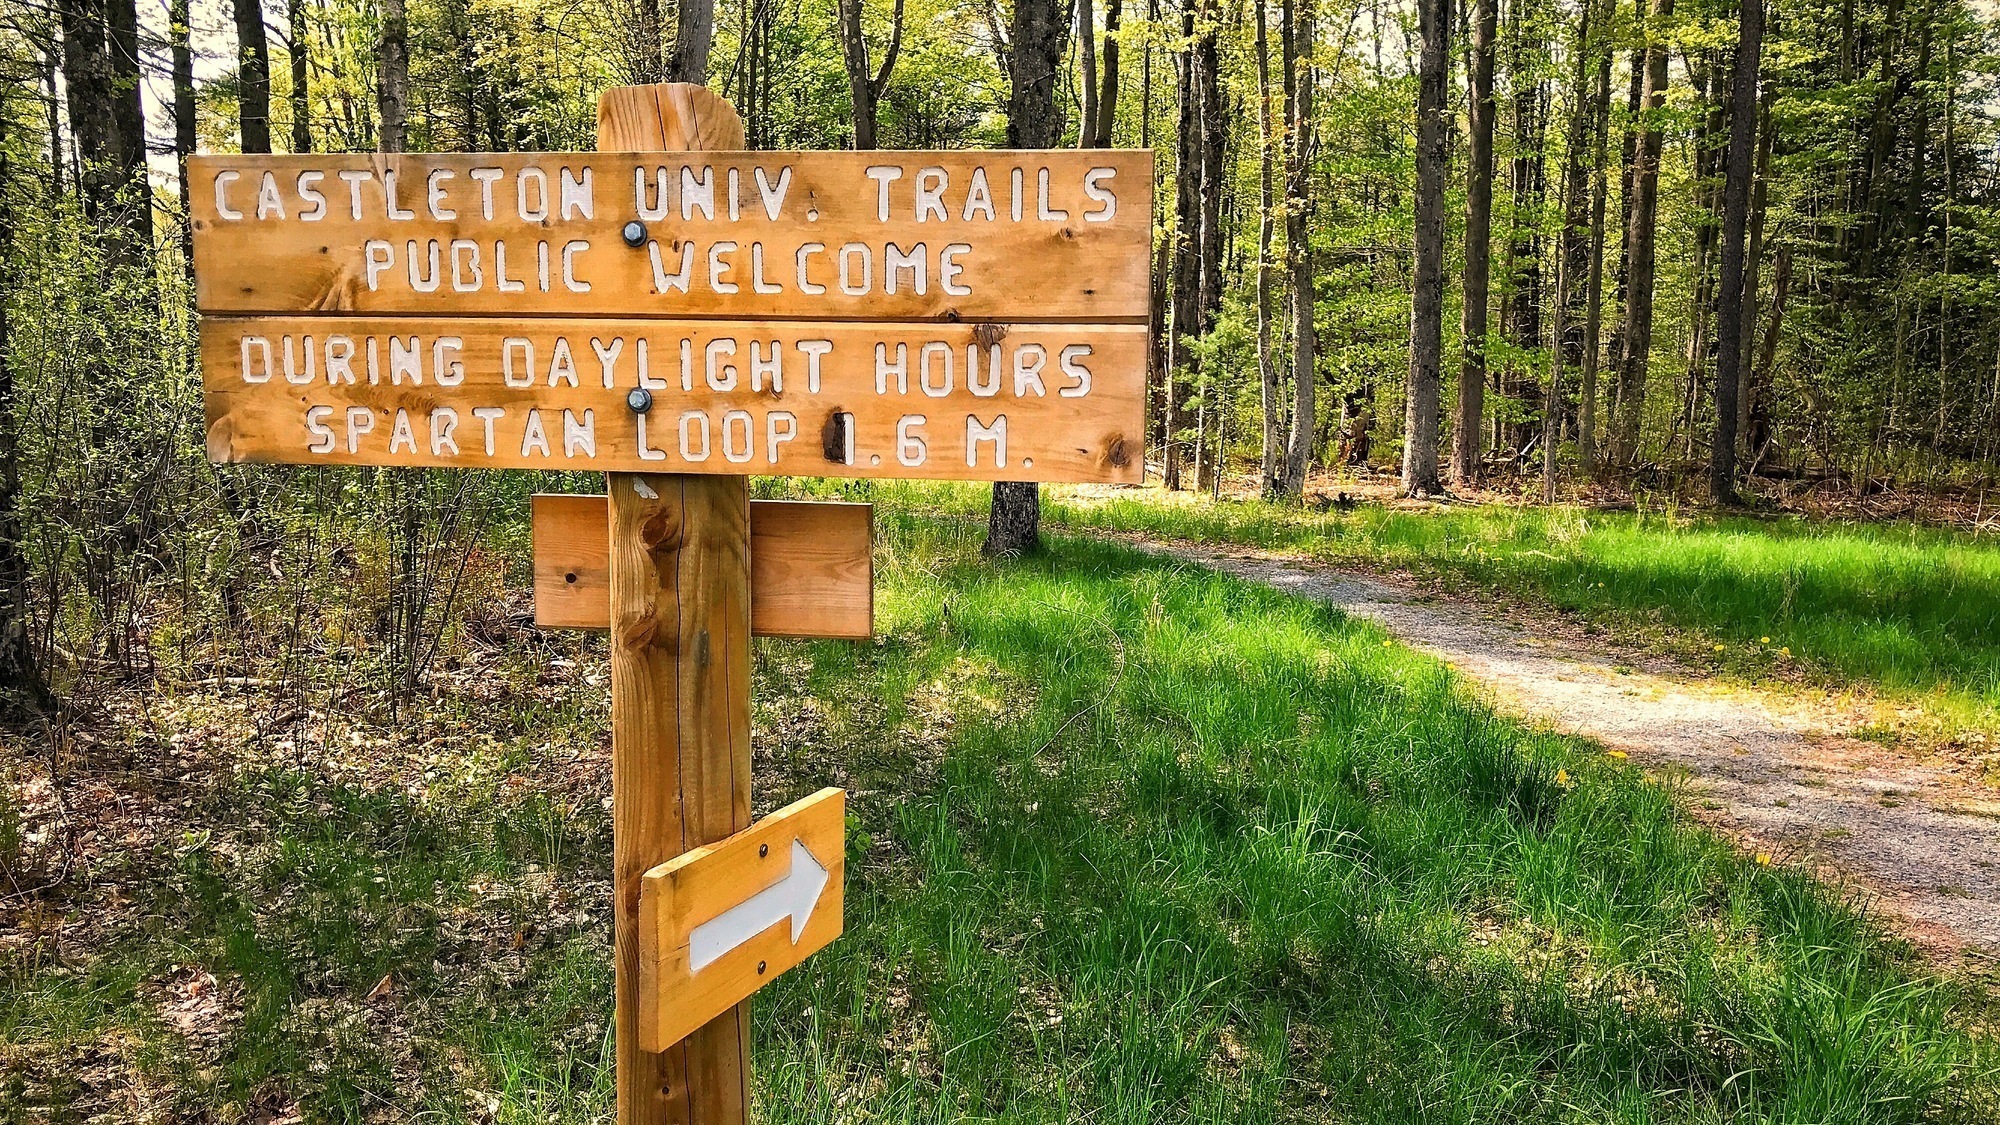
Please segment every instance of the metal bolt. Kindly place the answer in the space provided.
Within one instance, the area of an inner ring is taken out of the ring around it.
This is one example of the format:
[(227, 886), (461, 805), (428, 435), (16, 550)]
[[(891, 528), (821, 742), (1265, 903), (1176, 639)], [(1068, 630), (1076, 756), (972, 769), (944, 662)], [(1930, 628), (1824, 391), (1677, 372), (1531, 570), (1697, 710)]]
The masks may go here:
[(649, 412), (653, 404), (653, 398), (649, 389), (638, 387), (629, 391), (627, 397), (628, 407), (634, 412), (642, 415)]
[(626, 222), (622, 229), (622, 236), (624, 241), (629, 247), (636, 248), (643, 246), (646, 241), (646, 228), (641, 222), (635, 220)]
[(763, 961), (759, 961), (757, 967), (758, 974), (761, 975), (765, 973), (767, 968), (767, 962)]
[(764, 858), (768, 856), (769, 846), (768, 844), (760, 844), (759, 853), (760, 858)]

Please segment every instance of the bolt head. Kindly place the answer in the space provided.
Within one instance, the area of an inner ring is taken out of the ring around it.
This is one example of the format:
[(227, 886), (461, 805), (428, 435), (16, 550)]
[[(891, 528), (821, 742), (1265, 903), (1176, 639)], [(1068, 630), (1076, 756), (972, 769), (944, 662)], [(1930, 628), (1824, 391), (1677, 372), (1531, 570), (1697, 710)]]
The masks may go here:
[(647, 234), (645, 226), (636, 220), (626, 222), (622, 229), (622, 238), (629, 247), (637, 248), (645, 244)]
[(653, 404), (653, 397), (649, 389), (641, 387), (632, 389), (628, 392), (627, 399), (628, 407), (637, 414), (644, 414), (650, 411)]

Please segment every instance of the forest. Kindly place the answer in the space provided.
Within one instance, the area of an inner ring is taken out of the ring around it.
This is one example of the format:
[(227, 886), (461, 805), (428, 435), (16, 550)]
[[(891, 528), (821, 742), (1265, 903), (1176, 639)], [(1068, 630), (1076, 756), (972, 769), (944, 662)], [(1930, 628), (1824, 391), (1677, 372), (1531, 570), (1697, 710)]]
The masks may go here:
[(746, 497), (872, 502), (869, 639), (751, 644), (757, 815), (836, 784), (846, 799), (846, 935), (758, 995), (750, 1092), (759, 1121), (1991, 1121), (2000, 1098), (1992, 951), (2000, 948), (2000, 577), (1987, 494), (2000, 479), (2000, 9), (1974, 0), (0, 0), (0, 1121), (605, 1121), (614, 1106), (611, 648), (601, 635), (537, 628), (531, 494), (603, 492), (603, 473), (215, 463), (207, 439), (188, 160), (214, 153), (502, 153), (592, 150), (607, 88), (701, 83), (736, 107), (752, 150), (1142, 149), (1155, 170), (1148, 299), (1119, 330), (1146, 358), (1143, 486), (755, 478)]
[[(930, 0), (661, 5), (294, 0), (283, 9), (61, 0), (9, 4), (4, 31), (5, 287), (0, 577), (12, 609), (0, 648), (12, 682), (41, 697), (99, 658), (119, 660), (159, 590), (231, 622), (295, 518), (337, 503), (394, 516), (389, 646), (414, 684), (429, 605), (396, 594), (422, 570), (463, 566), (466, 539), (495, 486), (442, 474), (418, 482), (207, 467), (199, 455), (182, 160), (194, 152), (506, 151), (589, 147), (597, 90), (667, 75), (707, 81), (740, 109), (753, 148), (974, 148), (1026, 144), (1154, 149), (1158, 174), (1149, 467), (1168, 488), (1298, 497), (1332, 475), (1392, 471), (1406, 494), (1486, 487), (1547, 496), (1660, 489), (1739, 500), (1738, 486), (1966, 499), (1980, 520), (2000, 449), (2000, 327), (1995, 327), (1993, 19), (1974, 5), (1943, 0), (1758, 5), (1566, 2), (1240, 5), (1083, 0), (1060, 13)], [(1046, 63), (1050, 84), (1024, 121), (1013, 71)], [(1032, 511), (1034, 491), (1002, 486), (999, 507)]]

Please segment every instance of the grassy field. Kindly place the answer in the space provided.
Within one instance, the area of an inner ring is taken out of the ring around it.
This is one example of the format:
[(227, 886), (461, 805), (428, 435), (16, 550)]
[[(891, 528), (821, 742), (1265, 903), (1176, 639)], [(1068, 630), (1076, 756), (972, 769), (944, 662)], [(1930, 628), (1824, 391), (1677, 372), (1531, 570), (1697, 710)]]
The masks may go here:
[[(1973, 731), (2000, 733), (2000, 541), (1936, 528), (1665, 512), (1633, 513), (1485, 506), (1409, 512), (1370, 504), (1343, 511), (1165, 497), (1156, 491), (1107, 496), (1100, 490), (1083, 497), (1056, 492), (1047, 509), (1052, 524), (1294, 551), (1329, 561), (1390, 568), (1561, 609), (1693, 660), (1746, 676), (1803, 675), (1825, 682), (1868, 687), (1893, 700), (1917, 700)], [(962, 491), (931, 494), (939, 501), (973, 510), (979, 501)]]
[[(1668, 792), (1613, 754), (1492, 715), (1445, 668), (1326, 608), (1112, 546), (1060, 539), (1046, 556), (996, 568), (977, 559), (978, 527), (945, 514), (962, 493), (884, 490), (878, 517), (878, 643), (760, 643), (757, 689), (759, 812), (831, 783), (851, 789), (847, 935), (756, 1000), (757, 1099), (765, 1122), (1974, 1122), (2000, 1115), (1988, 993), (1936, 975), (1806, 875), (1742, 855), (1684, 821)], [(89, 874), (0, 907), (0, 1121), (251, 1120), (599, 1121), (609, 1109), (605, 673), (599, 640), (487, 629), (440, 674), (435, 702), (401, 722), (211, 687), (125, 703), (68, 783)], [(3, 761), (32, 846), (40, 780), (24, 753)]]

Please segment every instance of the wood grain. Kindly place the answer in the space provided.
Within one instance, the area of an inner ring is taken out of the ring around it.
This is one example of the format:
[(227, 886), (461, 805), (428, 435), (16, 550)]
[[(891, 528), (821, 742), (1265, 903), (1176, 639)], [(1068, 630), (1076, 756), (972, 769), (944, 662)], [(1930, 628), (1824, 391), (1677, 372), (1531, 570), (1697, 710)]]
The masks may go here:
[[(735, 152), (686, 158), (631, 153), (214, 155), (190, 158), (197, 306), (204, 312), (563, 315), (901, 320), (1064, 320), (1143, 323), (1149, 306), (1152, 158), (1148, 151), (1066, 150), (1045, 152)], [(889, 290), (888, 246), (907, 254), (924, 245), (925, 283), (906, 271)], [(714, 214), (680, 201), (684, 167), (713, 186)], [(577, 185), (589, 170), (591, 217), (560, 202), (565, 173)], [(662, 168), (671, 187), (664, 216), (644, 220), (636, 182), (646, 175), (646, 206), (653, 207)], [(865, 285), (856, 251), (842, 288), (838, 258), (849, 243), (872, 247), (873, 269)], [(1105, 205), (1085, 192), (1093, 168), (1113, 173), (1090, 186), (1115, 195), (1115, 214), (1098, 222)], [(966, 212), (975, 171), (988, 182), (995, 206)], [(928, 188), (943, 183), (938, 205), (916, 220), (919, 175)], [(895, 169), (886, 221), (873, 168)], [(680, 275), (687, 242), (695, 248), (686, 286), (662, 286), (659, 277)], [(1016, 169), (1022, 174), (1022, 216), (1012, 217), (1012, 184)], [(622, 228), (641, 220), (648, 242), (628, 246)], [(962, 269), (947, 288), (942, 250), (961, 245), (949, 261)], [(808, 245), (807, 277), (798, 281), (799, 252)], [(431, 242), (439, 244), (439, 272), (429, 268)], [(301, 175), (324, 206), (298, 192)], [(1043, 171), (1051, 216), (1041, 218)], [(542, 181), (548, 183), (546, 217), (539, 216)], [(240, 218), (228, 219), (217, 208), (220, 196)], [(732, 175), (737, 185), (734, 220), (728, 202)], [(542, 245), (548, 247), (548, 280), (542, 280)], [(440, 193), (435, 214), (429, 205), (432, 182)], [(372, 266), (367, 244), (379, 239)]]
[[(211, 318), (201, 325), (208, 454), (219, 461), (507, 468), (554, 468), (742, 474), (1137, 483), (1141, 478), (1147, 335), (1140, 325), (888, 325), (607, 320), (502, 322), (483, 318)], [(652, 405), (645, 417), (646, 445), (626, 394), (641, 384), (638, 356), (643, 342)], [(591, 431), (589, 446), (568, 440), (564, 412)], [(1005, 416), (1005, 456), (986, 430)], [(913, 463), (904, 418), (921, 417), (906, 427), (925, 443)], [(852, 440), (852, 462), (845, 443), (824, 440), (837, 423)], [(489, 435), (473, 410), (500, 410)], [(529, 431), (531, 410), (545, 440), (535, 443)], [(775, 355), (782, 381), (767, 373)]]
[[(640, 1031), (646, 1043), (659, 1048), (675, 1043), (838, 937), (843, 927), (845, 792), (829, 787), (776, 812), (719, 844), (693, 850), (645, 873), (642, 894), (642, 972), (648, 982)], [(789, 924), (780, 921), (696, 972), (690, 969), (690, 937), (695, 927), (716, 918), (754, 894), (783, 880), (790, 872), (790, 845), (796, 838), (827, 871), (827, 883), (794, 944)]]
[[(867, 504), (764, 500), (750, 502), (751, 632), (757, 637), (865, 639), (873, 635), (872, 506)], [(542, 628), (606, 629), (610, 623), (606, 496), (541, 494), (532, 497), (535, 621)]]
[[(611, 628), (615, 1029), (617, 1118), (620, 1125), (745, 1125), (749, 1099), (749, 1015), (747, 1002), (723, 1013), (667, 1052), (645, 1050), (639, 1029), (645, 994), (641, 974), (639, 915), (642, 877), (647, 870), (691, 848), (722, 839), (750, 823), (748, 503), (746, 478), (607, 472)], [(703, 138), (728, 148), (742, 145), (742, 125), (726, 102), (698, 86), (613, 88), (600, 99), (600, 148), (646, 149)]]

